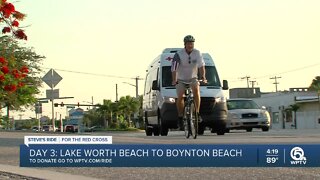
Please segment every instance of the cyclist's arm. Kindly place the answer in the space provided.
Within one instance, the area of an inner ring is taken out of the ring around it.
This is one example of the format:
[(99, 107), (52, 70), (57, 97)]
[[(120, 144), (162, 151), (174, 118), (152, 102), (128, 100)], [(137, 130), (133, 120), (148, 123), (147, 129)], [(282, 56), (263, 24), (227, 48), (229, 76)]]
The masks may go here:
[(176, 85), (177, 81), (177, 70), (179, 66), (180, 60), (180, 58), (178, 54), (176, 53), (173, 58), (172, 65), (171, 64), (172, 79), (172, 85)]
[(201, 81), (202, 79), (205, 84), (207, 80), (206, 79), (205, 66), (203, 66), (199, 68), (200, 75), (199, 79), (200, 77)]
[(206, 77), (205, 67), (205, 63), (203, 58), (200, 52), (199, 52), (198, 67), (198, 71), (199, 69), (200, 76), (199, 78), (205, 83), (207, 82)]
[(176, 76), (177, 72), (175, 71), (173, 71), (172, 74), (172, 84), (174, 87), (177, 83), (177, 77)]

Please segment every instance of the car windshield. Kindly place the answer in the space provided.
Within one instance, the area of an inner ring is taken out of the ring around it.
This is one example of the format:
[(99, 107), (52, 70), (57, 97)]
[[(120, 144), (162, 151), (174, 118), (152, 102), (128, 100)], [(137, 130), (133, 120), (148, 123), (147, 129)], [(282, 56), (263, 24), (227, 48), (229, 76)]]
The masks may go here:
[[(206, 76), (208, 83), (206, 84), (201, 84), (201, 86), (210, 86), (221, 87), (221, 85), (219, 77), (216, 70), (215, 66), (207, 66), (205, 67), (206, 71)], [(165, 66), (163, 67), (162, 68), (162, 86), (165, 87), (172, 87), (172, 79), (171, 66)]]
[(228, 100), (227, 103), (228, 110), (239, 109), (259, 109), (259, 107), (254, 101), (250, 100)]

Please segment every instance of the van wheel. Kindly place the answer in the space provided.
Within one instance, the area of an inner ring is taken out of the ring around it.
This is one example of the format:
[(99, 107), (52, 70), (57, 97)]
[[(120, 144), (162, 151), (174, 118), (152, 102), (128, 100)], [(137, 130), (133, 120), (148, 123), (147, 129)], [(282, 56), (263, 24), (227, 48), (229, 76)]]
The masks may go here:
[(247, 128), (246, 131), (248, 132), (252, 132), (253, 129), (251, 128)]
[(203, 123), (199, 123), (198, 130), (198, 135), (203, 135), (205, 130), (205, 125)]
[(161, 118), (158, 114), (158, 119), (159, 117), (158, 122), (160, 130), (161, 137), (162, 136), (167, 136), (168, 134), (168, 130), (169, 130), (167, 126), (163, 123)]
[(145, 128), (146, 136), (152, 136), (152, 133), (153, 129), (151, 128), (146, 125), (145, 124)]
[(166, 125), (161, 125), (161, 131), (160, 132), (161, 136), (167, 136), (168, 134), (168, 129), (169, 131), (168, 127), (164, 126)]
[(144, 116), (145, 120), (144, 118), (145, 122), (144, 125), (145, 123), (145, 130), (146, 136), (152, 136), (152, 133), (153, 129), (149, 126), (148, 125), (147, 112), (143, 113), (146, 114)]
[(217, 131), (217, 135), (224, 135), (225, 134), (225, 130), (224, 129), (220, 129), (218, 130)]
[(155, 136), (159, 136), (160, 134), (160, 129), (159, 125), (155, 125), (154, 127), (153, 125), (153, 135)]

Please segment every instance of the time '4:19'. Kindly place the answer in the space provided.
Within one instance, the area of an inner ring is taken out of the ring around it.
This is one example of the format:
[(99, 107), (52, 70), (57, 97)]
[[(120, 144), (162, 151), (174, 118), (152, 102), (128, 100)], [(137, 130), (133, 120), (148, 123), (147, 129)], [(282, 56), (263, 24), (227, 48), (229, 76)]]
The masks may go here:
[(278, 149), (267, 149), (267, 154), (274, 154), (275, 155), (279, 153)]

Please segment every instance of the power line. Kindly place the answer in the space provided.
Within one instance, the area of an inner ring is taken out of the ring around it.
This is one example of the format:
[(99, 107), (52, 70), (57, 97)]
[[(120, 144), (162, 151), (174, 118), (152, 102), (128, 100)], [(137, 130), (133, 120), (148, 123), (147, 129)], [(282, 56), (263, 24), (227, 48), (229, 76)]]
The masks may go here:
[[(107, 77), (109, 78), (113, 78), (130, 79), (134, 79), (136, 84), (137, 85), (132, 85), (135, 86), (136, 90), (136, 97), (137, 99), (139, 95), (138, 91), (139, 85), (139, 80), (143, 80), (145, 79), (138, 77), (140, 76), (133, 77), (135, 78), (130, 77), (116, 76), (112, 75), (108, 75), (104, 74), (94, 73), (78, 71), (71, 70), (59, 69), (54, 68), (55, 70), (60, 71), (72, 73), (81, 74), (97, 76)], [(118, 84), (116, 84), (116, 101), (118, 101)], [(53, 69), (51, 68), (43, 67), (45, 68), (43, 69)]]
[[(320, 65), (320, 63), (316, 63), (316, 64), (306, 66), (299, 68), (294, 69), (285, 71), (279, 73), (275, 73), (279, 75), (280, 75), (293, 72), (298, 71), (305, 69), (314, 67)], [(268, 75), (257, 77), (257, 79), (266, 78), (272, 76), (276, 75), (275, 74), (272, 74)]]
[[(133, 77), (127, 77), (121, 76), (109, 75), (96, 73), (84, 72), (80, 71), (68, 70), (63, 69), (51, 68), (44, 67), (44, 69), (54, 69), (58, 71), (73, 73), (80, 74), (91, 75), (95, 76), (99, 76), (111, 78), (115, 78), (130, 79), (136, 79), (136, 77), (132, 78)], [(139, 78), (139, 80), (144, 80), (141, 78)]]
[[(315, 66), (319, 66), (320, 64), (320, 63), (316, 63), (316, 64), (309, 65), (299, 68), (297, 68), (285, 71), (278, 73), (271, 74), (267, 75), (260, 76), (255, 78), (256, 79), (260, 79), (267, 78), (271, 76), (274, 76), (275, 74), (282, 75), (284, 74), (293, 72), (302, 70), (315, 67)], [(235, 79), (232, 81), (229, 82), (237, 82), (241, 80), (238, 79)], [(231, 79), (230, 77), (229, 79)]]

